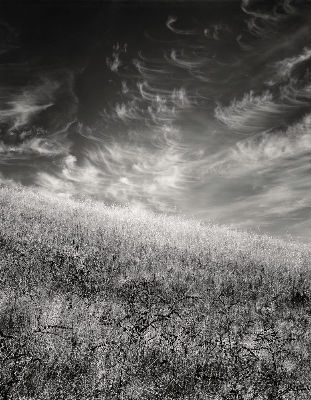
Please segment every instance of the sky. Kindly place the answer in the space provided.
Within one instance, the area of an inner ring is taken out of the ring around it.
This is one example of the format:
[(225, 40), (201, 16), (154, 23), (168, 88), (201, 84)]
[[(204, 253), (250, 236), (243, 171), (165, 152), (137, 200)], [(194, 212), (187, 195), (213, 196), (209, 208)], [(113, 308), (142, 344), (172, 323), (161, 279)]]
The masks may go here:
[(68, 1), (0, 1), (0, 180), (5, 186), (17, 183), (76, 198), (92, 198), (110, 204), (121, 204), (168, 214), (180, 214), (197, 219), (280, 236), (288, 235), (309, 241), (311, 230), (311, 31), (311, 1), (285, 0), (264, 2), (252, 0), (230, 1)]

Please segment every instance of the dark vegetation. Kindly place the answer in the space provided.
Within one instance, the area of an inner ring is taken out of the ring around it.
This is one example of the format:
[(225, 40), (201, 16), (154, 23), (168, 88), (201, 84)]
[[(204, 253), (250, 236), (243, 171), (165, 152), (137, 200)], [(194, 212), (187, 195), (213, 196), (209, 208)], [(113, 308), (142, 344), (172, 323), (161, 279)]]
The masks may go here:
[(58, 199), (21, 189), (0, 188), (0, 399), (58, 399), (189, 399), (230, 400), (237, 399), (278, 400), (311, 398), (311, 291), (310, 250), (307, 246), (230, 230), (224, 227), (207, 226), (191, 221), (64, 199)]

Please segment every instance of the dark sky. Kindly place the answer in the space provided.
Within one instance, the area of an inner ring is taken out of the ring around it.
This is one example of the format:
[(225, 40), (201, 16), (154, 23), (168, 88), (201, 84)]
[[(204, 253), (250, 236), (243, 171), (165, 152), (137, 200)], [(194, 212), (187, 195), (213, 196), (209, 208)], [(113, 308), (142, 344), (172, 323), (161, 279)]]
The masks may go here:
[(171, 2), (158, 1), (122, 2), (57, 2), (0, 2), (0, 179), (6, 184), (17, 182), (72, 197), (88, 196), (110, 203), (125, 204), (167, 213), (182, 213), (193, 217), (281, 235), (292, 234), (308, 240), (311, 229), (310, 221), (311, 89), (310, 73), (311, 59), (311, 2), (283, 0), (276, 2), (241, 1)]

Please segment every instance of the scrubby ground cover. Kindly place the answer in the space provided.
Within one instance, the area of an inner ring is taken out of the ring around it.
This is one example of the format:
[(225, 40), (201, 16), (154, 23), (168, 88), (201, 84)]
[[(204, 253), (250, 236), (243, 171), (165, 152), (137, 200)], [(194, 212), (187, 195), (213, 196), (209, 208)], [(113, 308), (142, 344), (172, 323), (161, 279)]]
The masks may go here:
[(161, 216), (88, 202), (82, 202), (57, 198), (25, 189), (2, 187), (0, 191), (0, 399), (140, 399), (207, 399), (211, 400), (236, 399), (278, 400), (311, 398), (311, 288), (310, 246), (288, 242), (178, 218)]

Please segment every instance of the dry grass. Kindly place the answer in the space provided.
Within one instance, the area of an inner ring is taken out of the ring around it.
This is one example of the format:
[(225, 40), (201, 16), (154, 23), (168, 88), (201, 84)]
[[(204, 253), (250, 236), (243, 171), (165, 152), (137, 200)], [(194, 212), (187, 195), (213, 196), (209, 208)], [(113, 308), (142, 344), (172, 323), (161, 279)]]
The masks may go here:
[(2, 187), (0, 194), (0, 399), (140, 399), (258, 399), (311, 399), (311, 361), (311, 292), (310, 247), (267, 237), (232, 231), (225, 227), (208, 226), (174, 217), (161, 216), (125, 209), (106, 207), (100, 204), (55, 198), (25, 189)]

